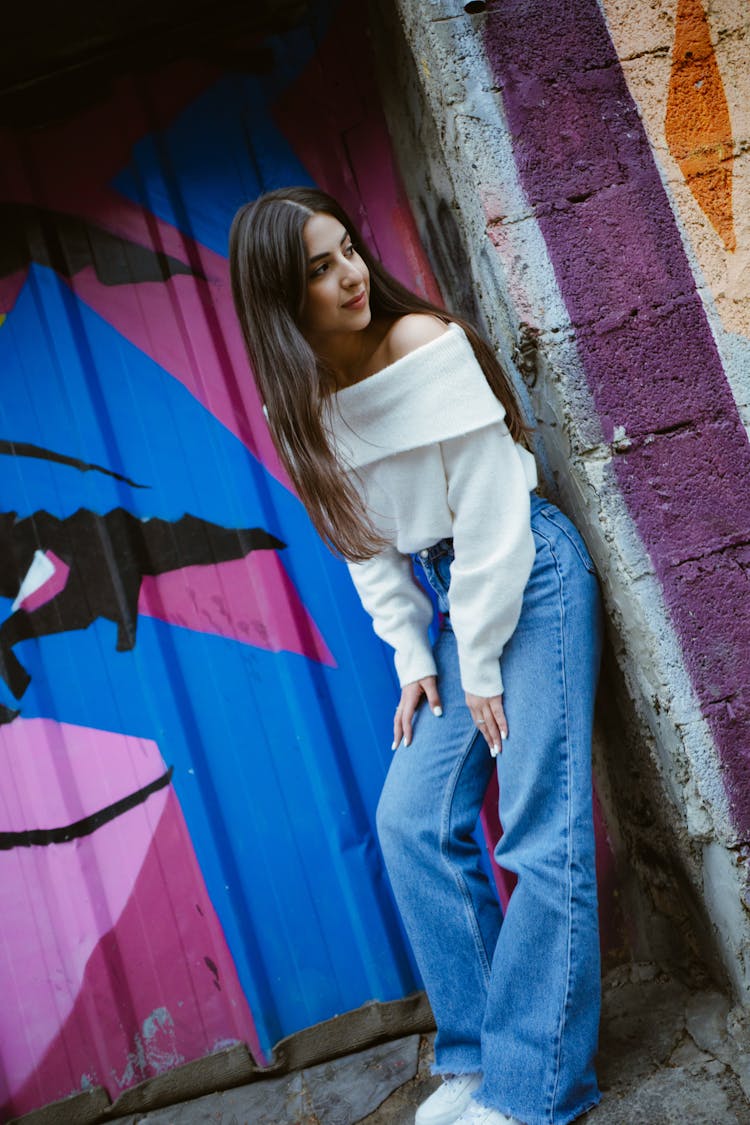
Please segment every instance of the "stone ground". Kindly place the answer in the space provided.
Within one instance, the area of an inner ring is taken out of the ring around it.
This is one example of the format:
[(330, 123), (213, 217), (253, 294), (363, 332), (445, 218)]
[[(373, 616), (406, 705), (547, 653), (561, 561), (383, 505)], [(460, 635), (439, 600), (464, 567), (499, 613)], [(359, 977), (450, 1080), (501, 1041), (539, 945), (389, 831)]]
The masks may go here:
[[(693, 991), (648, 964), (615, 969), (605, 981), (599, 1073), (603, 1102), (581, 1120), (584, 1125), (750, 1125), (750, 1012), (732, 1008), (723, 994), (709, 990)], [(210, 1095), (174, 1107), (117, 1119), (120, 1125), (298, 1125), (413, 1125), (415, 1108), (438, 1083), (429, 1073), (432, 1050), (431, 1038), (415, 1035), (299, 1072)]]

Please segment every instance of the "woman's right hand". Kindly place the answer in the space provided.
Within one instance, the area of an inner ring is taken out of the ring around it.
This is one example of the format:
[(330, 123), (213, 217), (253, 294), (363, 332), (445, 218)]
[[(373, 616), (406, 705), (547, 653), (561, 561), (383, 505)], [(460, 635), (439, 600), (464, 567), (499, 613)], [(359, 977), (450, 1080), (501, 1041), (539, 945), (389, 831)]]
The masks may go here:
[(442, 709), (437, 684), (437, 677), (433, 675), (408, 684), (402, 688), (400, 701), (394, 716), (394, 738), (392, 747), (394, 751), (400, 744), (403, 737), (404, 746), (409, 746), (412, 739), (412, 720), (424, 697), (436, 717), (442, 716)]

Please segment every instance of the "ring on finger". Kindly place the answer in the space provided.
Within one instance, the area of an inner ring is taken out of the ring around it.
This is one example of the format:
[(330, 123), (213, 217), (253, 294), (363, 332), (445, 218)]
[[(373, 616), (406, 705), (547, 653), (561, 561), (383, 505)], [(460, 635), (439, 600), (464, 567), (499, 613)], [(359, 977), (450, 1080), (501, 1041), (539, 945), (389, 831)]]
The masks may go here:
[(486, 725), (486, 721), (484, 719), (480, 719), (476, 720), (476, 726), (481, 726)]

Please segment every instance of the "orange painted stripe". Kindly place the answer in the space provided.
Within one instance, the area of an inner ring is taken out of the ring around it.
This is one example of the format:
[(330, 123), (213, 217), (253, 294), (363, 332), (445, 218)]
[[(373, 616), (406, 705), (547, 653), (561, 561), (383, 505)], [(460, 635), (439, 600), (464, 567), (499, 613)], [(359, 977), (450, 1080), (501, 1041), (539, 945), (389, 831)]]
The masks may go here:
[(665, 133), (669, 150), (677, 162), (694, 197), (722, 240), (727, 252), (736, 248), (732, 200), (733, 137), (727, 100), (704, 9), (700, 0), (679, 0), (665, 123)]

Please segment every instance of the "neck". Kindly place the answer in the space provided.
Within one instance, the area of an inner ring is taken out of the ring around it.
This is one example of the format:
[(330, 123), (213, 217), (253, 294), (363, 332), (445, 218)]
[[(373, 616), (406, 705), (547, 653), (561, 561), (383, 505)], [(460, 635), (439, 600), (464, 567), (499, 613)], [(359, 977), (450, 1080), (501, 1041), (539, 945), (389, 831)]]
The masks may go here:
[(359, 332), (336, 338), (329, 338), (318, 347), (313, 344), (316, 353), (334, 377), (336, 390), (359, 380), (364, 360), (368, 352), (366, 328)]
[(328, 336), (324, 341), (317, 341), (311, 337), (309, 341), (318, 358), (332, 374), (335, 381), (333, 390), (338, 391), (367, 377), (372, 359), (382, 341), (388, 325), (379, 320), (373, 320), (359, 332), (343, 334), (335, 337)]

